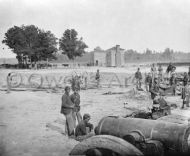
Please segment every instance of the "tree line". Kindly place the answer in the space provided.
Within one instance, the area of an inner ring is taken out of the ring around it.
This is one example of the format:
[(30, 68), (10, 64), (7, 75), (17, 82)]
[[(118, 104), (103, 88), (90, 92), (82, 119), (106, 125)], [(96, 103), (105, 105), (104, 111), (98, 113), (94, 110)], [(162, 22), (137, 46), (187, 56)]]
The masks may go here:
[(65, 30), (62, 36), (59, 40), (55, 36), (51, 31), (46, 31), (37, 27), (38, 26), (32, 25), (23, 25), (21, 26), (16, 26), (9, 28), (5, 34), (4, 39), (2, 42), (3, 43), (9, 47), (16, 56), (17, 60), (18, 60), (19, 68), (27, 68), (29, 63), (30, 64), (35, 64), (39, 61), (44, 61), (56, 59), (56, 54), (58, 51), (58, 49), (62, 51), (63, 54), (67, 55), (69, 59), (73, 60), (78, 56), (82, 56), (85, 52), (85, 50), (88, 46), (84, 43), (82, 38), (78, 39), (78, 35), (77, 31), (73, 29), (69, 29)]
[(164, 51), (159, 52), (154, 50), (147, 49), (142, 53), (137, 52), (136, 50), (130, 49), (126, 51), (124, 55), (124, 59), (126, 63), (133, 62), (166, 62), (183, 61), (190, 61), (190, 53), (186, 53), (178, 51), (174, 51), (174, 50), (169, 48), (165, 48)]

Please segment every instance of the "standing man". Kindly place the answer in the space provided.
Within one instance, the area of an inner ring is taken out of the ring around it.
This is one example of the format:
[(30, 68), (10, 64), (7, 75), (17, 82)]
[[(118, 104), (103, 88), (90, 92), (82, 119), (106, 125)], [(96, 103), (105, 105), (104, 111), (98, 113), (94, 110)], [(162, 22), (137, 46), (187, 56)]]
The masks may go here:
[(183, 102), (182, 104), (182, 108), (183, 110), (185, 103), (187, 107), (189, 107), (189, 103), (190, 93), (188, 86), (188, 76), (186, 72), (185, 71), (183, 80), (182, 95)]
[(177, 80), (174, 72), (171, 76), (170, 81), (170, 85), (172, 88), (172, 95), (174, 95), (174, 97), (176, 92)]
[(70, 88), (71, 87), (67, 86), (65, 88), (65, 93), (62, 97), (62, 100), (61, 113), (64, 114), (66, 119), (65, 130), (68, 135), (69, 136), (74, 135), (74, 127), (75, 129), (73, 114), (74, 116), (73, 108), (74, 110), (74, 105), (71, 100), (69, 95), (70, 93)]
[(162, 81), (163, 79), (163, 69), (161, 65), (162, 64), (159, 64), (158, 71), (159, 81)]
[(154, 79), (154, 84), (153, 82), (151, 89), (150, 87), (151, 97), (153, 101), (153, 105), (155, 102), (154, 101), (159, 94), (159, 88), (158, 79), (156, 76)]
[(74, 86), (75, 87), (79, 88), (80, 91), (81, 78), (80, 76), (76, 75), (77, 76), (73, 76), (71, 80), (71, 86), (72, 90), (74, 90)]
[(141, 89), (141, 85), (142, 75), (140, 71), (140, 69), (139, 67), (136, 73), (135, 72), (136, 85), (137, 90)]
[(152, 77), (153, 81), (156, 73), (156, 68), (154, 63), (153, 62), (151, 69), (151, 70)]
[(80, 101), (79, 88), (78, 87), (74, 87), (73, 92), (74, 92), (70, 97), (70, 98), (72, 102), (73, 104), (74, 102), (74, 115), (73, 113), (75, 128), (76, 126), (76, 117), (79, 124), (82, 120), (82, 117), (80, 111)]
[(190, 67), (189, 65), (188, 77), (189, 77), (189, 82), (190, 80)]
[(168, 73), (168, 78), (169, 80), (173, 72), (174, 73), (176, 69), (177, 68), (173, 65), (172, 64), (172, 63), (170, 62), (166, 70), (167, 75)]
[(11, 73), (8, 73), (7, 78), (7, 93), (10, 93), (11, 88), (10, 84), (11, 78)]
[(152, 84), (152, 80), (151, 73), (149, 72), (145, 79), (146, 91), (149, 92), (151, 88)]
[(97, 84), (97, 88), (99, 88), (100, 82), (100, 77), (99, 68), (96, 73), (95, 80), (96, 78)]

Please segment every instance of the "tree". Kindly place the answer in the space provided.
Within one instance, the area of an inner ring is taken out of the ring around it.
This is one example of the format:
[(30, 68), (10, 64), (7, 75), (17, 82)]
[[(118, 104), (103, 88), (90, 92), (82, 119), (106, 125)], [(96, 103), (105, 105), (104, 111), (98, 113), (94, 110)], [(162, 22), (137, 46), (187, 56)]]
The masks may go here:
[(172, 49), (168, 48), (166, 48), (162, 54), (162, 57), (166, 59), (167, 61), (170, 60), (170, 61), (173, 60), (173, 55), (174, 51)]
[(77, 56), (81, 56), (85, 53), (85, 49), (89, 47), (83, 42), (82, 38), (80, 38), (80, 41), (77, 37), (78, 34), (76, 30), (72, 29), (71, 30), (67, 29), (64, 33), (62, 37), (59, 41), (59, 46), (61, 47), (58, 47), (62, 50), (62, 54), (63, 54), (67, 55), (69, 59), (74, 60)]
[(36, 49), (34, 54), (33, 56), (38, 60), (45, 60), (50, 59), (48, 60), (56, 59), (55, 55), (53, 54), (57, 52), (57, 38), (49, 31), (46, 32), (42, 30), (40, 30), (38, 36), (38, 41), (36, 45)]
[(5, 33), (5, 39), (1, 42), (7, 45), (17, 56), (16, 57), (18, 60), (19, 64), (22, 64), (22, 60), (24, 60), (22, 58), (23, 52), (20, 50), (24, 48), (22, 47), (25, 47), (25, 39), (23, 29), (17, 26), (15, 26), (11, 28)]
[(149, 60), (153, 59), (153, 55), (152, 50), (151, 50), (147, 48), (145, 52), (145, 60), (148, 61), (146, 60), (151, 61)]
[(9, 29), (5, 34), (4, 40), (1, 42), (7, 45), (17, 56), (15, 57), (17, 58), (19, 63), (19, 67), (23, 67), (25, 64), (27, 67), (28, 60), (35, 63), (38, 61), (42, 60), (46, 60), (47, 58), (54, 59), (55, 59), (54, 53), (57, 52), (57, 38), (49, 31), (44, 31), (33, 25), (26, 26), (22, 25), (21, 27), (15, 26)]

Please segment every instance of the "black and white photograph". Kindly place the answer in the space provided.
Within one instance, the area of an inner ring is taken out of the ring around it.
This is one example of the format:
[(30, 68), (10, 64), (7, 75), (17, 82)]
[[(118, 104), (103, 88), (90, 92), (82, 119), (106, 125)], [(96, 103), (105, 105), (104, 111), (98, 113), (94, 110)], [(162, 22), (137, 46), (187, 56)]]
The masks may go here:
[(190, 156), (190, 0), (0, 0), (0, 156), (140, 156), (171, 156), (175, 155)]

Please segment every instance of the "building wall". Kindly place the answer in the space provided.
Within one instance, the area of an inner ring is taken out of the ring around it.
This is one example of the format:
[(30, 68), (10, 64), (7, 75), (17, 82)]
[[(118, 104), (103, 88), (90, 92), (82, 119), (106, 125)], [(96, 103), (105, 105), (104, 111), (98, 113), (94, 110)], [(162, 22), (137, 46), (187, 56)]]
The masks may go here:
[(123, 66), (125, 62), (124, 61), (124, 50), (119, 47), (121, 46), (117, 45), (115, 47), (108, 49), (110, 50), (105, 51), (97, 49), (95, 49), (92, 53), (92, 65), (97, 66), (101, 66), (116, 67), (114, 66), (118, 67)]
[(124, 51), (119, 50), (121, 51), (117, 52), (116, 53), (116, 66), (121, 67), (122, 65), (123, 67), (125, 63), (124, 58)]
[(124, 66), (125, 64), (125, 59), (124, 56), (125, 58), (124, 52), (125, 54), (125, 51), (121, 51), (121, 66)]
[(115, 60), (116, 63), (117, 68), (118, 67), (121, 66), (121, 53), (122, 52), (118, 51), (116, 53), (116, 59), (115, 57), (116, 61)]
[(106, 66), (110, 67), (115, 66), (116, 66), (115, 57), (115, 53), (116, 55), (115, 51), (111, 50), (107, 52), (106, 59)]
[(97, 51), (93, 52), (93, 61), (94, 65), (101, 66), (106, 66), (106, 53), (104, 52), (95, 52)]

